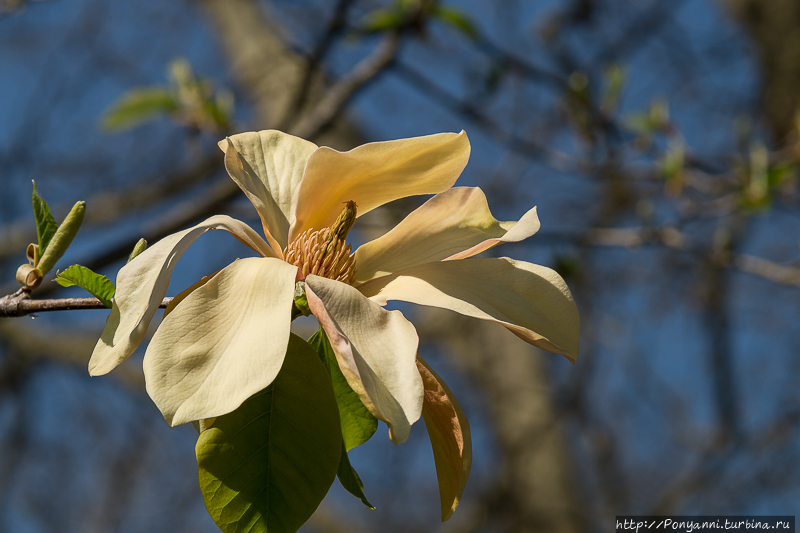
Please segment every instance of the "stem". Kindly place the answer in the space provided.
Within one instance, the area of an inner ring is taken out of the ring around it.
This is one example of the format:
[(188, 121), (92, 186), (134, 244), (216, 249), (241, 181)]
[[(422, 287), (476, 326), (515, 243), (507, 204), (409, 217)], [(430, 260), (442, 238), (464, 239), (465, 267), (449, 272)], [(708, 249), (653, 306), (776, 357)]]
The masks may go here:
[[(19, 317), (40, 312), (85, 309), (108, 309), (95, 297), (81, 298), (44, 299), (36, 300), (30, 298), (27, 292), (20, 290), (13, 294), (8, 295), (0, 299), (0, 318)], [(164, 309), (173, 299), (171, 296), (163, 299), (159, 307)]]

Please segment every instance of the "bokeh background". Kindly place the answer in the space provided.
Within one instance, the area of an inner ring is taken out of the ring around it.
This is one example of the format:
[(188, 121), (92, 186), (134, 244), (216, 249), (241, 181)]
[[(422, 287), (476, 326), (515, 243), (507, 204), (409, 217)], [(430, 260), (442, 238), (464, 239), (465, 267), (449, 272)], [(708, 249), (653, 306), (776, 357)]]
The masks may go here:
[[(797, 514), (800, 509), (800, 357), (800, 195), (800, 4), (795, 0), (404, 0), (137, 0), (0, 0), (0, 296), (15, 291), (14, 273), (35, 235), (30, 200), (32, 178), (59, 220), (76, 200), (87, 200), (86, 223), (59, 268), (80, 262), (112, 278), (140, 236), (152, 242), (211, 214), (227, 213), (257, 225), (255, 211), (225, 175), (216, 141), (228, 133), (276, 127), (343, 150), (371, 141), (466, 129), (472, 144), (472, 158), (458, 184), (482, 187), (498, 220), (514, 220), (537, 204), (543, 228), (535, 237), (488, 252), (555, 267), (569, 283), (582, 316), (581, 354), (576, 365), (528, 346), (504, 329), (435, 310), (403, 308), (421, 334), (420, 352), (451, 386), (471, 421), (476, 458), (463, 501), (451, 521), (441, 525), (435, 471), (424, 423), (415, 424), (408, 444), (394, 446), (382, 426), (371, 441), (349, 454), (376, 509), (372, 512), (336, 484), (304, 532), (607, 532), (618, 514)], [(105, 378), (89, 378), (85, 367), (108, 312), (74, 311), (0, 320), (0, 532), (216, 532), (199, 494), (192, 427), (169, 428), (143, 390), (141, 351)], [(248, 252), (235, 239), (211, 232), (180, 261), (169, 295)], [(367, 215), (357, 222), (353, 240), (362, 243), (390, 227), (425, 198), (409, 198)], [(188, 94), (178, 109), (144, 105), (126, 115), (107, 114), (120, 99), (170, 85)], [(47, 281), (36, 293), (44, 298), (82, 295)], [(314, 323), (298, 321), (296, 330), (309, 336)]]

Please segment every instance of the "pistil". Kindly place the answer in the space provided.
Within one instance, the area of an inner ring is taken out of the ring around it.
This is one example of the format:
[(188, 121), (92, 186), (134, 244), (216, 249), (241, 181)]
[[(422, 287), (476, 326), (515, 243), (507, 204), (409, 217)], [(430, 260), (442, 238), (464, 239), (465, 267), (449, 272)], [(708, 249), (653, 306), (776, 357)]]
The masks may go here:
[(346, 236), (354, 224), (357, 212), (357, 204), (353, 201), (348, 201), (342, 212), (331, 227), (316, 231), (312, 228), (299, 235), (287, 248), (284, 252), (285, 261), (299, 267), (302, 279), (309, 275), (316, 275), (351, 284), (355, 277), (355, 256), (351, 254), (352, 248), (352, 243), (346, 244)]

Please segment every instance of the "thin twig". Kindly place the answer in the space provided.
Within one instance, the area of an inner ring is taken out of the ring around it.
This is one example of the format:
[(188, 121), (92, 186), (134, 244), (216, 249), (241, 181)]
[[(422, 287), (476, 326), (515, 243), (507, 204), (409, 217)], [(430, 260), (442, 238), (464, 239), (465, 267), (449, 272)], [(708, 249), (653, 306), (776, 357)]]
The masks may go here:
[[(106, 309), (105, 305), (96, 298), (91, 297), (85, 298), (39, 299), (31, 299), (26, 292), (20, 291), (16, 293), (12, 294), (0, 299), (0, 318), (19, 317), (36, 313), (52, 311), (87, 309)], [(165, 308), (170, 304), (173, 299), (171, 296), (163, 299), (159, 307)]]

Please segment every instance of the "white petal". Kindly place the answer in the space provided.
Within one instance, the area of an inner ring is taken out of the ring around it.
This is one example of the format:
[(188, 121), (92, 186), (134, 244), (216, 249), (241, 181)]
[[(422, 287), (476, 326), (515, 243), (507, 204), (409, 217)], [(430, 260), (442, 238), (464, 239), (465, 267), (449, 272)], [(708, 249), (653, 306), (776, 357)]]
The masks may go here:
[[(308, 159), (317, 148), (314, 143), (274, 130), (244, 133), (232, 136), (220, 142), (219, 146), (225, 153), (225, 166), (230, 175), (252, 202), (259, 214), (268, 240), (280, 252), (287, 244), (287, 236), (297, 200), (298, 189)], [(230, 142), (233, 146), (233, 150), (229, 149)]]
[(357, 203), (359, 216), (391, 201), (413, 195), (434, 194), (447, 190), (454, 184), (469, 160), (470, 146), (466, 135), (463, 131), (459, 134), (445, 133), (407, 139), (365, 144), (347, 152), (339, 152), (326, 147), (319, 148), (309, 159), (304, 178), (301, 184), (295, 215), (290, 232), (290, 241), (308, 228), (320, 229), (331, 225), (342, 210), (344, 202), (352, 200)]
[(578, 354), (580, 317), (567, 285), (557, 273), (545, 267), (507, 258), (473, 258), (462, 260), (431, 263), (410, 268), (389, 276), (379, 278), (359, 286), (359, 291), (384, 306), (388, 300), (398, 300), (448, 309), (469, 316), (500, 323), (527, 342), (546, 350), (563, 355), (574, 364)]
[(236, 261), (187, 296), (163, 321), (149, 344), (144, 361), (144, 370), (148, 393), (171, 426), (223, 415), (234, 410), (245, 400), (271, 383), (282, 366), (289, 338), (296, 267), (274, 258), (249, 258)]
[(358, 248), (356, 252), (356, 282), (360, 283), (417, 265), (447, 259), (461, 259), (475, 255), (502, 242), (515, 242), (523, 240), (537, 232), (540, 226), (535, 208), (530, 210), (517, 222), (499, 222), (491, 215), (485, 195), (479, 188), (457, 187), (436, 195), (410, 214), (388, 233)]
[(89, 363), (89, 371), (92, 376), (106, 374), (130, 356), (140, 343), (145, 334), (150, 322), (166, 293), (172, 272), (177, 262), (186, 250), (205, 232), (212, 229), (224, 229), (263, 256), (273, 255), (272, 250), (256, 232), (246, 224), (227, 216), (217, 215), (193, 227), (176, 233), (164, 238), (150, 247), (121, 269), (117, 275), (116, 292), (112, 301), (113, 306), (102, 335), (95, 348)]
[(424, 391), (422, 380), (415, 363), (418, 344), (418, 337), (412, 324), (398, 311), (388, 311), (365, 298), (354, 288), (343, 283), (312, 275), (306, 278), (306, 291), (310, 309), (321, 324), (330, 341), (340, 367), (349, 384), (372, 414), (388, 424), (390, 437), (397, 445), (408, 439), (411, 424), (418, 420), (421, 414)]

